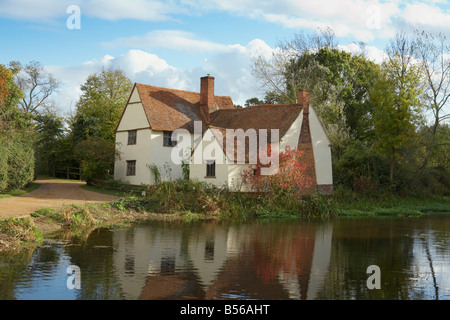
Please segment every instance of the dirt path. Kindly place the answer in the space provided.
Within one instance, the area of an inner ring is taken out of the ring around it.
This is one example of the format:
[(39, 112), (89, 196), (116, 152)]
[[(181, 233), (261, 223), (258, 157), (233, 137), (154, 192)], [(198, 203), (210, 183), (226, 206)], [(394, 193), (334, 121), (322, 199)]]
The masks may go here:
[(0, 199), (0, 219), (12, 217), (20, 217), (27, 216), (31, 213), (39, 209), (46, 208), (57, 208), (67, 204), (100, 202), (111, 201), (117, 198), (116, 196), (103, 194), (86, 190), (80, 187), (85, 183), (75, 182), (71, 182), (52, 180), (36, 180), (35, 182), (41, 185), (39, 188), (29, 193), (20, 196), (4, 198)]

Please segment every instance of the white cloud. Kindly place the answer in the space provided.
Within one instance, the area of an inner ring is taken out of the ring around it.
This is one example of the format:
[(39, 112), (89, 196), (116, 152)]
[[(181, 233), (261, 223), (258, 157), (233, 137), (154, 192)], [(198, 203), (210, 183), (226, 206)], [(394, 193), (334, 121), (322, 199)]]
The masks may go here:
[(188, 14), (187, 10), (174, 1), (146, 0), (130, 0), (126, 1), (118, 0), (43, 0), (39, 1), (31, 0), (2, 0), (0, 3), (0, 16), (9, 18), (45, 22), (51, 21), (52, 19), (68, 16), (66, 10), (71, 5), (75, 5), (79, 6), (82, 15), (113, 21), (124, 19), (132, 19), (146, 21), (159, 21), (172, 19), (172, 15), (181, 13)]
[(338, 49), (357, 55), (361, 54), (369, 60), (379, 64), (385, 60), (387, 56), (384, 50), (379, 49), (376, 47), (368, 45), (361, 46), (354, 43), (349, 43), (351, 44), (343, 45), (338, 45)]
[(71, 66), (45, 66), (46, 70), (54, 75), (63, 84), (59, 91), (51, 97), (64, 112), (73, 111), (76, 103), (81, 93), (80, 87), (89, 75), (100, 71), (102, 67), (112, 66), (122, 69), (132, 82), (136, 82), (176, 89), (187, 90), (198, 92), (200, 87), (200, 78), (208, 73), (215, 77), (215, 91), (217, 95), (226, 95), (231, 97), (235, 103), (243, 105), (247, 99), (259, 95), (258, 90), (250, 70), (251, 59), (259, 55), (268, 56), (272, 55), (273, 49), (262, 40), (256, 39), (244, 46), (240, 45), (231, 45), (227, 50), (213, 54), (194, 68), (190, 69), (182, 69), (172, 66), (165, 60), (154, 54), (141, 50), (132, 49), (121, 55), (116, 57), (109, 55), (96, 59), (92, 59), (79, 65)]
[(278, 24), (289, 29), (301, 29), (312, 30), (329, 27), (333, 29), (337, 36), (352, 36), (363, 41), (371, 40), (376, 36), (391, 36), (393, 27), (393, 22), (401, 12), (400, 4), (394, 1), (388, 2), (377, 0), (345, 0), (341, 1), (329, 0), (309, 1), (287, 0), (276, 1), (238, 0), (224, 1), (214, 0), (187, 1), (193, 7), (197, 10), (206, 12), (215, 10), (224, 11), (235, 14)]
[(181, 51), (190, 52), (206, 52), (229, 51), (233, 49), (233, 46), (229, 46), (202, 39), (197, 39), (193, 33), (180, 30), (156, 30), (150, 32), (143, 36), (135, 36), (118, 38), (109, 42), (103, 42), (102, 45), (107, 48), (118, 47), (133, 47), (145, 49), (164, 48)]
[[(390, 38), (395, 32), (396, 26), (400, 23), (412, 24), (424, 27), (436, 27), (448, 29), (450, 24), (450, 15), (444, 4), (444, 0), (425, 0), (409, 3), (404, 1), (364, 0), (319, 0), (315, 1), (285, 0), (276, 1), (268, 0), (171, 0), (167, 1), (159, 0), (48, 0), (37, 1), (33, 0), (1, 0), (0, 5), (0, 16), (10, 18), (46, 22), (59, 18), (68, 16), (66, 10), (68, 6), (74, 4), (80, 7), (82, 17), (85, 16), (112, 21), (127, 19), (145, 21), (152, 21), (181, 20), (187, 16), (201, 16), (213, 12), (225, 13), (267, 22), (277, 24), (289, 29), (313, 30), (326, 27), (332, 28), (338, 36), (346, 37), (351, 36), (360, 41), (370, 41), (377, 37)], [(209, 41), (192, 38), (188, 35), (179, 35), (182, 40), (201, 45)], [(155, 38), (161, 43), (161, 34), (149, 33), (142, 40)], [(140, 38), (139, 37), (120, 40), (131, 42)]]
[(444, 13), (439, 7), (433, 6), (428, 5), (423, 3), (415, 3), (413, 4), (407, 4), (403, 16), (405, 22), (417, 25), (443, 28), (449, 30), (450, 26), (450, 13)]

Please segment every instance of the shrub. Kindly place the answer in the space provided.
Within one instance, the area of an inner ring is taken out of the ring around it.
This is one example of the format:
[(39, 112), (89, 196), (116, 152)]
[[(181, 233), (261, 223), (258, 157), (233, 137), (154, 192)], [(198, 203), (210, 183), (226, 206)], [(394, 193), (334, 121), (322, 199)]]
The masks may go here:
[(22, 188), (33, 181), (34, 177), (34, 152), (31, 146), (26, 143), (20, 141), (20, 139), (14, 141), (0, 136), (0, 193)]
[[(262, 175), (260, 170), (264, 167), (259, 161), (256, 165), (256, 168), (244, 170), (242, 174), (242, 181), (254, 191), (259, 192), (264, 192), (265, 195), (269, 197), (277, 197), (282, 195), (297, 199), (303, 196), (306, 190), (310, 189), (313, 183), (312, 178), (306, 174), (306, 165), (302, 160), (303, 152), (296, 149), (291, 149), (288, 145), (285, 151), (280, 152), (278, 156), (279, 161), (278, 170), (274, 174), (268, 175)], [(272, 152), (269, 144), (268, 149), (268, 153)]]

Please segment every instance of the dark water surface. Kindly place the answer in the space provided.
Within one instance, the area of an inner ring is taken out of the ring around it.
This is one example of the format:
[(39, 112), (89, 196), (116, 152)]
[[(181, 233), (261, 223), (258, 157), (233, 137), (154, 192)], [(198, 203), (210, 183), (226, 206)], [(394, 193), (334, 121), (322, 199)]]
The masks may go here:
[[(450, 300), (450, 214), (434, 214), (415, 218), (342, 218), (327, 222), (271, 221), (233, 222), (152, 222), (127, 228), (99, 229), (92, 232), (86, 240), (67, 243), (54, 243), (36, 249), (31, 257), (0, 258), (0, 299), (127, 299), (303, 299), (341, 299)], [(80, 289), (69, 289), (67, 268), (72, 265), (78, 266), (81, 274)], [(379, 289), (368, 289), (368, 278), (377, 274), (367, 273), (367, 268), (372, 265), (379, 267)]]

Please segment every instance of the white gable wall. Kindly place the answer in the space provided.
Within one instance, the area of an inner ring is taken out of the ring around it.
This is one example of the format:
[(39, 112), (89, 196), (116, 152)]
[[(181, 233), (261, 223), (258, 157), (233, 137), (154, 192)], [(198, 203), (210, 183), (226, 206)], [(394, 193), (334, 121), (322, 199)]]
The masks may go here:
[(295, 121), (293, 122), (291, 126), (282, 138), (281, 137), (280, 144), (280, 152), (285, 150), (285, 147), (288, 145), (293, 149), (298, 147), (298, 145), (303, 118), (303, 109), (299, 114)]
[(139, 103), (132, 103), (127, 105), (120, 122), (117, 128), (117, 131), (133, 130), (138, 129), (146, 128), (150, 128), (142, 103), (138, 102)]
[(314, 109), (310, 105), (309, 110), (309, 115), (310, 129), (313, 149), (315, 162), (317, 185), (330, 185), (333, 183), (332, 174), (332, 163), (330, 142), (328, 137)]

